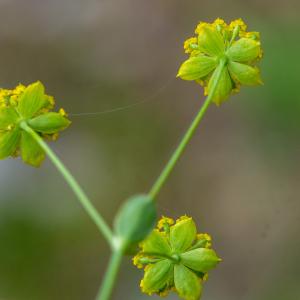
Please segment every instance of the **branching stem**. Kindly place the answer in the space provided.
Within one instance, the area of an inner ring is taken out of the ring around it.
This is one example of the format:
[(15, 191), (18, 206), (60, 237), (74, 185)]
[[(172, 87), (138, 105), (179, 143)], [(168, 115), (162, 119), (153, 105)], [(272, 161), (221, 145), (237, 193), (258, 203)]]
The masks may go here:
[[(96, 300), (109, 300), (111, 296), (112, 292), (122, 260), (123, 254), (123, 247), (116, 247), (113, 233), (102, 217), (94, 207), (85, 193), (72, 175), (52, 150), (34, 130), (24, 121), (20, 125), (22, 129), (32, 136), (45, 152), (61, 174), (65, 179), (77, 197), (83, 207), (102, 233), (111, 246), (113, 252), (101, 287), (97, 296)], [(155, 200), (163, 186), (166, 182), (174, 168), (193, 136), (197, 128), (204, 116), (214, 96), (226, 63), (226, 59), (221, 59), (216, 78), (211, 87), (210, 92), (204, 103), (176, 149), (168, 162), (149, 192), (151, 199)]]

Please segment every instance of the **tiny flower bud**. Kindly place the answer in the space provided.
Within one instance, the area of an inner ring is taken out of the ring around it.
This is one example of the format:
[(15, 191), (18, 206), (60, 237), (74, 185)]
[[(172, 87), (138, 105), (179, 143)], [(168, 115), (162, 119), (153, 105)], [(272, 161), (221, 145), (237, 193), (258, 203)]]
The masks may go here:
[(126, 250), (133, 245), (138, 243), (145, 239), (152, 230), (155, 225), (156, 219), (156, 210), (155, 205), (151, 199), (146, 195), (137, 195), (129, 199), (120, 209), (117, 215), (114, 223), (115, 231), (116, 235), (122, 240), (125, 245)]

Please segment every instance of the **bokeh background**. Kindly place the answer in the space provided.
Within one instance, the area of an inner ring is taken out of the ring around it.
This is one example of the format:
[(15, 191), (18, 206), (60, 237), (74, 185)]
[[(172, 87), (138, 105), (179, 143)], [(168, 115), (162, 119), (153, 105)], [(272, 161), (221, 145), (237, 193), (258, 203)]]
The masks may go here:
[[(203, 101), (202, 89), (195, 84), (175, 79), (177, 68), (185, 58), (182, 48), (183, 41), (190, 36), (199, 20), (213, 21), (217, 16), (229, 20), (241, 17), (249, 24), (249, 29), (261, 32), (265, 56), (261, 65), (265, 85), (257, 88), (243, 88), (241, 92), (219, 108), (212, 106), (193, 140), (158, 199), (159, 214), (177, 217), (185, 213), (194, 217), (201, 232), (208, 232), (213, 236), (215, 248), (224, 261), (210, 276), (210, 280), (205, 285), (203, 300), (293, 300), (300, 299), (300, 243), (299, 239), (300, 219), (300, 104), (299, 93), (300, 47), (299, 20), (300, 2), (296, 0), (211, 1), (173, 0), (0, 0), (0, 87), (11, 88), (20, 82), (27, 84), (40, 79), (46, 86), (47, 90), (70, 115), (73, 124), (53, 147), (81, 183), (110, 224), (115, 212), (122, 201), (132, 194), (148, 190)], [(94, 299), (107, 263), (109, 250), (103, 239), (87, 216), (66, 184), (48, 161), (38, 170), (24, 165), (19, 159), (0, 161), (0, 300), (85, 300)], [(149, 299), (139, 291), (139, 283), (142, 273), (133, 267), (128, 257), (123, 264), (113, 299)], [(105, 112), (97, 115), (75, 115), (87, 112)], [(131, 106), (121, 110), (106, 112), (123, 106)], [(167, 299), (177, 299), (175, 294)]]

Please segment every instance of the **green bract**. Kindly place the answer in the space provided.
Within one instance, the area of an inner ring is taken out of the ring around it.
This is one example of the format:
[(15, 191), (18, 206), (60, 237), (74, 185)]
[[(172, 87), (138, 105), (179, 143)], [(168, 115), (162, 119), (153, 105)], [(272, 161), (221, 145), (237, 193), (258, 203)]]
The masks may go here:
[(42, 137), (50, 139), (56, 139), (58, 132), (67, 128), (70, 124), (63, 109), (58, 112), (50, 112), (54, 107), (54, 99), (50, 96), (45, 94), (44, 86), (39, 81), (26, 87), (22, 85), (18, 86), (13, 90), (0, 89), (0, 159), (4, 159), (10, 156), (15, 157), (21, 155), (24, 162), (36, 167), (41, 164), (45, 157), (44, 152), (31, 135), (21, 129), (20, 123), (25, 122), (38, 134)]
[(142, 291), (150, 295), (156, 293), (161, 296), (165, 296), (171, 290), (176, 291), (181, 298), (187, 300), (199, 300), (202, 290), (202, 283), (207, 277), (207, 272), (216, 266), (220, 260), (216, 254), (211, 248), (211, 239), (209, 235), (205, 234), (197, 234), (196, 226), (192, 218), (185, 216), (177, 220), (175, 224), (172, 219), (163, 217), (158, 224), (158, 228), (153, 230), (149, 237), (140, 244), (141, 250), (133, 259), (135, 265), (140, 268), (144, 268), (145, 272), (141, 285)]
[(262, 52), (260, 44), (259, 33), (255, 32), (246, 32), (247, 27), (241, 19), (233, 21), (228, 25), (222, 19), (218, 19), (212, 24), (202, 22), (197, 26), (196, 31), (197, 37), (189, 38), (184, 45), (185, 51), (191, 57), (183, 63), (179, 69), (178, 76), (183, 79), (195, 81), (201, 84), (205, 89), (205, 94), (208, 95), (213, 84), (216, 79), (221, 61), (224, 62), (226, 67), (223, 70), (213, 98), (214, 102), (219, 105), (226, 100), (232, 91), (238, 92), (241, 85), (255, 86), (262, 83), (259, 70), (254, 64), (262, 57)]

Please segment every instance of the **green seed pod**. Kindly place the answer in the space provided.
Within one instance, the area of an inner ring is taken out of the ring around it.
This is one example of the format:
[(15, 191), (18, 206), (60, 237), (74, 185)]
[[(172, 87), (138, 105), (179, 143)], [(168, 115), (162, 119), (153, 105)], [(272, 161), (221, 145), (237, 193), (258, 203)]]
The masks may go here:
[(146, 195), (138, 195), (132, 197), (128, 200), (123, 205), (120, 209), (115, 219), (114, 226), (116, 235), (124, 243), (126, 248), (138, 243), (145, 239), (155, 226), (156, 218), (156, 210), (155, 205), (151, 199)]

